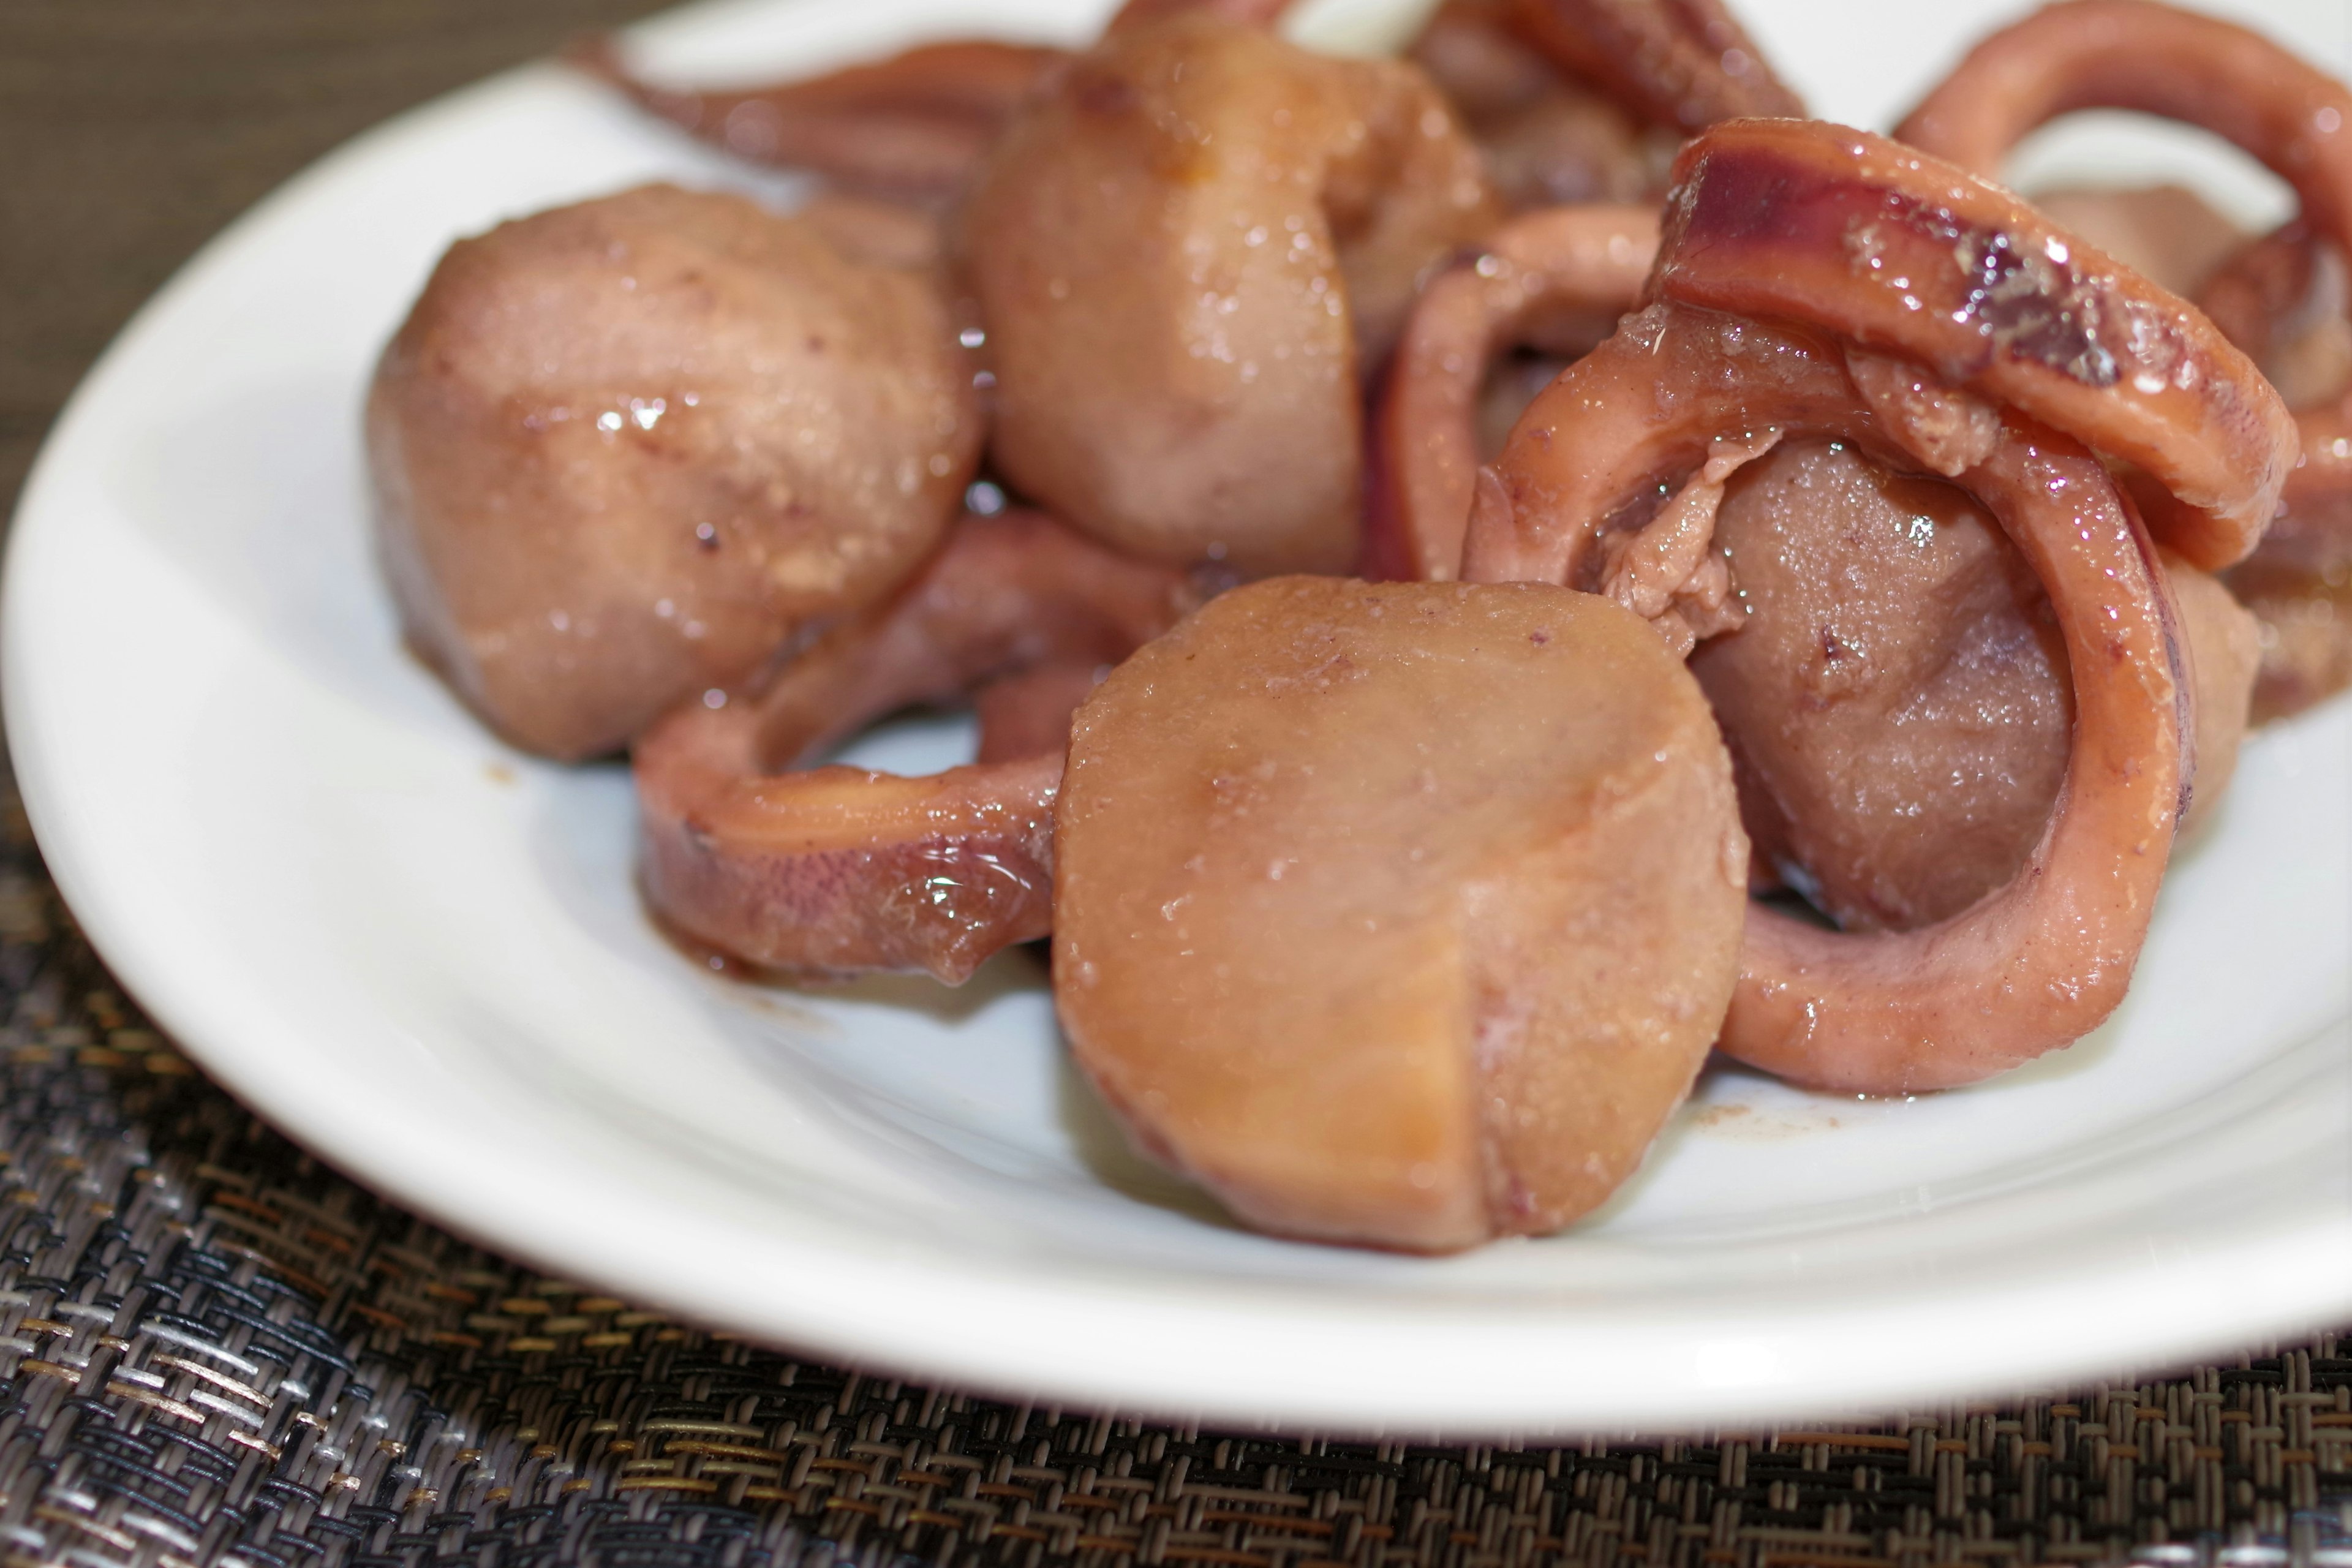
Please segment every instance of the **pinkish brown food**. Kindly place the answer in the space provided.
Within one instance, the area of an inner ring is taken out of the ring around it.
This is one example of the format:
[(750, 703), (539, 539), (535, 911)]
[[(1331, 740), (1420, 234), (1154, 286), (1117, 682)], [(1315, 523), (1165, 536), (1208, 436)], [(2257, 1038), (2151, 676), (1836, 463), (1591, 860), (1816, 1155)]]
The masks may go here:
[(1375, 464), (1365, 564), (1368, 576), (1444, 582), (1459, 576), (1463, 539), (1482, 454), (1478, 426), (1491, 384), (1490, 368), (1505, 351), (1523, 344), (1578, 353), (1604, 336), (1637, 297), (1657, 251), (1657, 215), (1644, 207), (1585, 205), (1528, 214), (1508, 223), (1423, 288), (1387, 372), (1377, 408), (1372, 458)]
[[(2068, 438), (2010, 414), (1958, 482), (2001, 526), (2044, 588), (2066, 647), (2076, 728), (2056, 807), (2018, 877), (1957, 916), (1898, 934), (1822, 931), (1759, 903), (1751, 909), (1741, 982), (1720, 1043), (1733, 1056), (1794, 1080), (1847, 1090), (1892, 1094), (1973, 1081), (2080, 1037), (2120, 1001), (2154, 905), (2181, 796), (2187, 675), (2153, 549), (2097, 460)], [(1593, 584), (1654, 621), (1676, 648), (1740, 616), (1722, 556), (1712, 551), (1714, 518), (1732, 473), (1776, 439), (1838, 438), (1895, 468), (1919, 462), (1853, 382), (1843, 350), (1815, 334), (1663, 302), (1635, 317), (1536, 401), (1479, 496), (1465, 572), (1474, 582), (1532, 578)], [(1694, 476), (1670, 497), (1658, 497), (1658, 474)]]
[(1639, 621), (1602, 600), (1546, 585), (1382, 584), (1293, 577), (1230, 592), (1118, 668), (1079, 711), (1056, 819), (1055, 999), (1076, 1058), (1147, 1152), (1200, 1182), (1250, 1224), (1285, 1235), (1428, 1252), (1554, 1229), (1588, 1211), (1624, 1180), (1693, 1080), (1721, 1018), (1738, 963), (1746, 853), (1723, 744), (1695, 682)]
[(1655, 123), (1689, 134), (1724, 120), (1746, 117), (1802, 117), (1802, 101), (1775, 76), (1759, 47), (1719, 0), (1512, 0), (1517, 28), (1568, 73), (1601, 84), (1618, 100)]
[[(656, 725), (635, 748), (642, 826), (642, 888), (652, 909), (675, 931), (726, 955), (806, 975), (910, 968), (958, 984), (1003, 946), (1045, 935), (1050, 922), (1051, 811), (1072, 710), (1101, 670), (1171, 625), (1192, 599), (1181, 574), (1120, 558), (1035, 513), (1015, 510), (992, 518), (966, 516), (941, 552), (887, 605), (833, 634), (785, 667), (762, 692), (690, 701)], [(807, 763), (868, 723), (907, 705), (950, 703), (981, 689), (984, 734), (980, 762), (919, 779)]]
[(1065, 50), (983, 40), (961, 40), (918, 47), (888, 59), (854, 66), (819, 78), (726, 89), (657, 86), (628, 68), (608, 39), (595, 38), (571, 51), (570, 63), (624, 92), (633, 102), (698, 137), (751, 161), (819, 173), (849, 190), (936, 205), (957, 200), (1022, 101), (1067, 58)]
[(1986, 510), (1949, 481), (1896, 474), (1843, 441), (1789, 440), (1733, 479), (1716, 519), (1715, 543), (1727, 558), (1746, 613), (1738, 630), (1700, 644), (1691, 666), (1723, 721), (1742, 788), (1743, 816), (1763, 866), (1848, 930), (1907, 930), (1952, 917), (2014, 879), (2042, 835), (2066, 767), (2073, 712), (2064, 650), (2039, 582)]
[(2296, 450), (2292, 417), (2253, 365), (2203, 314), (2054, 226), (2011, 193), (1885, 138), (1816, 122), (1756, 121), (1708, 133), (1682, 153), (1654, 294), (1745, 316), (1806, 323), (1926, 365), (1949, 385), (2014, 407), (2147, 472), (2166, 510), (2148, 518), (2167, 542), (2202, 569), (2219, 570), (2250, 552), (2272, 517)]
[(1346, 570), (1358, 550), (1364, 373), (1388, 351), (1422, 279), (1488, 226), (1496, 209), (1475, 150), (1423, 77), (1404, 65), (1318, 58), (1255, 28), (1191, 15), (1116, 35), (1062, 75), (1007, 133), (964, 215), (966, 264), (986, 323), (999, 403), (992, 456), (1017, 487), (1121, 550), (1174, 564), (1220, 559), (1244, 574)]
[[(2293, 436), (2266, 383), (2193, 311), (2040, 221), (2011, 196), (1879, 139), (1830, 126), (1754, 120), (1718, 127), (1686, 148), (1652, 290), (1662, 297), (1539, 396), (1478, 489), (1465, 566), (1473, 581), (1545, 580), (1591, 587), (1645, 616), (1677, 648), (1738, 626), (1746, 615), (1714, 531), (1732, 476), (1784, 441), (1843, 440), (1885, 466), (1950, 477), (1997, 521), (2046, 595), (2072, 685), (2073, 743), (2052, 814), (2016, 878), (1957, 915), (1896, 935), (1824, 932), (1758, 906), (1723, 1043), (1731, 1053), (1780, 1074), (1830, 1087), (1890, 1093), (1970, 1081), (2079, 1037), (2119, 1000), (2144, 935), (2189, 779), (2195, 698), (2183, 626), (2152, 544), (2100, 460), (2072, 437), (2155, 452), (2144, 468), (2185, 489), (2175, 532), (2221, 556), (2275, 495)], [(2134, 370), (2158, 362), (2195, 374), (2146, 385)], [(2063, 435), (2024, 411), (2068, 423)]]
[[(2302, 205), (2298, 223), (2249, 248), (2207, 284), (2200, 300), (2232, 338), (2257, 359), (2297, 412), (2302, 457), (2285, 481), (2282, 510), (2258, 554), (2229, 576), (2230, 585), (2263, 620), (2265, 647), (2255, 710), (2266, 718), (2294, 711), (2352, 682), (2352, 623), (2341, 612), (2352, 599), (2352, 330), (2344, 326), (2341, 285), (2327, 298), (2331, 258), (2352, 247), (2352, 89), (2248, 28), (2150, 0), (2067, 0), (1985, 38), (1897, 131), (1898, 137), (1990, 175), (2028, 131), (2069, 110), (2095, 107), (2134, 110), (2194, 124), (2232, 142), (2289, 183)], [(2192, 548), (2185, 552), (2208, 568), (2231, 563)]]
[(685, 697), (745, 678), (800, 628), (859, 609), (886, 595), (937, 544), (976, 463), (982, 431), (967, 367), (943, 294), (930, 275), (845, 256), (816, 228), (731, 197), (653, 186), (513, 222), (451, 247), (379, 365), (366, 412), (380, 548), (409, 643), (492, 728), (521, 748), (568, 760), (611, 752)]
[(1590, 84), (1570, 77), (1521, 37), (1513, 24), (1511, 0), (1445, 0), (1408, 52), (1455, 107), (1481, 150), (1502, 203), (1514, 211), (1581, 203), (1629, 203), (1654, 197), (1661, 191), (1675, 137), (1646, 127), (1641, 118)]
[(2210, 279), (2246, 242), (2243, 231), (2194, 192), (2175, 184), (2128, 188), (2067, 187), (2032, 192), (2032, 203), (2063, 230), (2075, 234), (2164, 289), (2194, 300)]

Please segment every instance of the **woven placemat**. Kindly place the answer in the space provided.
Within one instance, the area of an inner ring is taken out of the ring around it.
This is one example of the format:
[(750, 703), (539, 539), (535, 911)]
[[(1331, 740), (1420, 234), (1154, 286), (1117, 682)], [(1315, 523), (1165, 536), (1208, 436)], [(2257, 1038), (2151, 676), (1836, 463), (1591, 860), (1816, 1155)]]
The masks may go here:
[(743, 1568), (801, 1563), (1364, 1565), (1781, 1565), (2091, 1563), (2352, 1565), (2352, 1336), (2324, 1338), (2154, 1382), (2075, 1390), (2007, 1406), (1927, 1410), (1864, 1429), (1768, 1431), (1629, 1445), (1426, 1447), (1239, 1435), (1000, 1403), (803, 1362), (511, 1266), (369, 1195), (264, 1128), (140, 1018), (75, 930), (42, 869), (12, 792), (0, 797), (0, 1056), (8, 1092), (0, 1120), (0, 1557), (16, 1565), (606, 1564), (613, 1568)]

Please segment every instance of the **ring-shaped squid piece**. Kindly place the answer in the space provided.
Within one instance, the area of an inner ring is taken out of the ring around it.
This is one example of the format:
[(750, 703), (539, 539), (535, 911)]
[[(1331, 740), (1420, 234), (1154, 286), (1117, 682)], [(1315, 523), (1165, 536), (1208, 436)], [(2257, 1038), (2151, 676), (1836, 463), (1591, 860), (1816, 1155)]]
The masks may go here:
[[(1749, 907), (1740, 980), (1720, 1044), (1734, 1058), (1801, 1083), (1846, 1091), (1893, 1094), (1974, 1082), (2082, 1037), (2119, 1002), (2140, 949), (2169, 850), (2187, 773), (2187, 678), (2153, 544), (2096, 458), (2070, 438), (2011, 410), (1976, 439), (1956, 482), (1991, 512), (2045, 587), (2066, 646), (2076, 710), (2074, 742), (2054, 809), (2022, 871), (2007, 886), (1958, 916), (1905, 933), (1848, 933), (1822, 930), (1758, 902)], [(1537, 399), (1481, 488), (1465, 573), (1471, 581), (1531, 579), (1582, 584), (1604, 563), (1623, 603), (1622, 563), (1660, 523), (1630, 531), (1635, 545), (1612, 558), (1609, 524), (1664, 479), (1693, 472), (1719, 497), (1723, 468), (1790, 437), (1839, 437), (1894, 467), (1924, 468), (1919, 433), (1884, 416), (1850, 372), (1845, 345), (1802, 327), (1769, 325), (1667, 300), (1645, 309)], [(1703, 504), (1696, 536), (1703, 552), (1714, 508)]]
[[(1050, 931), (1052, 813), (1072, 710), (1097, 671), (1171, 626), (1193, 598), (1182, 574), (1123, 559), (1036, 513), (1014, 510), (991, 519), (966, 515), (940, 555), (887, 606), (819, 640), (755, 697), (713, 693), (668, 715), (638, 741), (633, 756), (641, 812), (642, 891), (657, 917), (682, 937), (752, 963), (811, 975), (917, 969), (958, 984), (999, 949)], [(978, 689), (983, 722), (982, 762), (912, 778), (842, 765), (799, 765), (880, 717), (908, 705), (951, 702)]]
[(1480, 462), (1476, 422), (1481, 386), (1495, 359), (1558, 313), (1621, 312), (1633, 306), (1656, 255), (1658, 219), (1654, 208), (1595, 205), (1547, 209), (1516, 218), (1426, 286), (1416, 303), (1391, 363), (1375, 415), (1366, 575), (1396, 580), (1450, 581), (1459, 577), (1463, 543)]
[(1689, 144), (1677, 160), (1661, 258), (1649, 293), (1743, 316), (1814, 325), (1864, 347), (1919, 361), (1945, 382), (2009, 405), (2144, 472), (2159, 487), (2137, 497), (2158, 537), (2193, 564), (2210, 572), (2245, 557), (2270, 521), (2297, 448), (2294, 419), (2260, 372), (2204, 315), (2055, 226), (2011, 193), (1952, 164), (1867, 132), (1811, 121), (1743, 121), (1718, 127)]
[(2226, 332), (2255, 357), (2296, 411), (2304, 454), (2285, 485), (2280, 512), (2257, 552), (2229, 572), (2226, 585), (2263, 624), (2261, 669), (2253, 698), (2254, 721), (2292, 715), (2352, 685), (2352, 321), (2347, 320), (2344, 263), (2349, 237), (2336, 236), (2333, 250), (2299, 220), (2245, 247), (2209, 282), (2200, 300)]
[(2310, 223), (2338, 237), (2352, 220), (2352, 96), (2343, 85), (2250, 29), (2151, 0), (2062, 0), (1983, 39), (1895, 131), (1895, 139), (1986, 177), (1996, 179), (2008, 154), (2031, 131), (2067, 112), (2089, 109), (2129, 110), (2196, 125), (2235, 144), (2294, 186)]
[(2258, 717), (2293, 712), (2352, 680), (2352, 636), (2336, 624), (2352, 595), (2352, 391), (2337, 366), (2309, 391), (2308, 365), (2281, 364), (2273, 331), (2308, 300), (2323, 243), (2352, 256), (2352, 89), (2249, 28), (2147, 0), (2071, 0), (2039, 12), (1984, 40), (1903, 124), (1897, 136), (1990, 175), (2026, 133), (2059, 114), (2088, 107), (2135, 110), (2196, 125), (2232, 142), (2287, 182), (2301, 203), (2297, 221), (2244, 249), (2203, 287), (2198, 300), (2231, 338), (2262, 363), (2296, 409), (2303, 455), (2285, 482), (2280, 511), (2263, 547), (2230, 581), (2271, 626), (2255, 705)]

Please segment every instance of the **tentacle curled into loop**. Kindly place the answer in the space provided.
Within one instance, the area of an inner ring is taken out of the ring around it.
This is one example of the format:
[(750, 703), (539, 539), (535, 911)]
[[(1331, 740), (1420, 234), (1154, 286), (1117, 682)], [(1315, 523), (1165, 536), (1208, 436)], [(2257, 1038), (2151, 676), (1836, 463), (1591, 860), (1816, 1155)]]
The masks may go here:
[[(813, 646), (757, 696), (688, 704), (646, 732), (634, 751), (641, 808), (642, 889), (657, 915), (686, 937), (758, 964), (812, 974), (909, 968), (957, 984), (997, 950), (1050, 930), (1051, 819), (1070, 712), (1099, 669), (1174, 625), (1192, 596), (1182, 574), (1123, 559), (1034, 512), (1013, 510), (993, 518), (965, 517), (945, 549), (888, 606)], [(950, 702), (977, 688), (982, 692), (982, 761), (928, 777), (898, 777), (836, 764), (788, 771), (876, 719), (908, 704)]]
[[(1825, 932), (1760, 904), (1751, 904), (1741, 978), (1720, 1045), (1735, 1058), (1801, 1082), (1855, 1092), (1898, 1093), (1975, 1081), (2080, 1037), (2120, 1000), (2143, 940), (2182, 803), (2187, 685), (2170, 606), (2150, 541), (2097, 460), (2074, 441), (2012, 410), (1956, 481), (1990, 510), (2045, 586), (2067, 646), (2076, 711), (2075, 740), (2055, 807), (2022, 872), (2007, 886), (1958, 916), (1904, 933)], [(1479, 496), (1465, 572), (1473, 582), (1533, 578), (1587, 586), (1608, 563), (1610, 533), (1649, 531), (1637, 502), (1666, 482), (1780, 436), (1843, 438), (1890, 467), (1923, 468), (1920, 436), (1854, 381), (1844, 346), (1813, 330), (1760, 323), (1669, 301), (1651, 306), (1566, 374), (1531, 408)]]
[(2270, 521), (2297, 447), (2294, 422), (2273, 387), (2203, 314), (2055, 226), (2012, 194), (1951, 164), (1869, 133), (1817, 122), (1749, 121), (1719, 127), (1690, 143), (1677, 161), (1662, 253), (1650, 294), (1753, 318), (1804, 323), (1923, 363), (1943, 381), (2012, 407), (2144, 472), (2156, 486), (2140, 496), (2164, 542), (2197, 566), (2218, 571), (2249, 553)]
[(1519, 342), (1541, 343), (1550, 323), (1599, 311), (1612, 317), (1632, 307), (1655, 256), (1658, 217), (1647, 207), (1592, 205), (1551, 209), (1517, 218), (1429, 284), (1415, 305), (1388, 370), (1375, 416), (1366, 574), (1398, 580), (1448, 581), (1458, 578), (1464, 540), (1480, 459), (1475, 419), (1482, 386), (1496, 356)]
[(631, 70), (609, 38), (595, 36), (567, 51), (568, 63), (616, 89), (638, 106), (698, 138), (752, 162), (811, 171), (862, 193), (927, 203), (949, 203), (964, 190), (1019, 105), (1067, 56), (1066, 50), (977, 39), (921, 46), (885, 60), (852, 66), (823, 77), (730, 89), (657, 87)]
[(1514, 16), (1521, 32), (1566, 72), (1595, 82), (1655, 123), (1688, 134), (1722, 120), (1747, 116), (1802, 116), (1802, 100), (1775, 76), (1760, 50), (1719, 0), (1515, 0)]

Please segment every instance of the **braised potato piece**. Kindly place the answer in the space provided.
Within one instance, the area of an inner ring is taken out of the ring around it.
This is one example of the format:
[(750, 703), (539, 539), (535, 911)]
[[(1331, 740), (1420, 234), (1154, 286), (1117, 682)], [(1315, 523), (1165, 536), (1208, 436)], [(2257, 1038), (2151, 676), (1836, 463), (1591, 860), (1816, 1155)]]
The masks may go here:
[(930, 276), (846, 252), (841, 226), (778, 217), (740, 198), (653, 186), (512, 222), (451, 247), (380, 364), (366, 414), (381, 549), (410, 643), (491, 726), (519, 746), (566, 760), (612, 752), (681, 698), (743, 678), (804, 624), (856, 610), (887, 594), (939, 541), (975, 464), (982, 432), (966, 367), (943, 296)]
[(1078, 711), (1056, 821), (1056, 1000), (1076, 1058), (1145, 1151), (1202, 1183), (1252, 1225), (1292, 1236), (1434, 1252), (1558, 1227), (1592, 1208), (1625, 1178), (1690, 1086), (1723, 1017), (1738, 965), (1748, 844), (1738, 822), (1727, 758), (1697, 685), (1643, 621), (1601, 598), (1548, 585), (1381, 584), (1290, 577), (1230, 592), (1118, 668)]
[(2013, 879), (2042, 834), (2066, 769), (2073, 714), (2064, 651), (2041, 584), (1990, 516), (1957, 486), (1894, 474), (1844, 443), (1814, 440), (1785, 446), (1733, 478), (1717, 519), (1717, 535), (1748, 612), (1738, 629), (1700, 645), (1691, 667), (1722, 717), (1739, 770), (1746, 822), (1768, 869), (1798, 887), (1848, 930), (1909, 930), (1955, 915)]
[[(1690, 665), (1722, 720), (1738, 773), (1745, 825), (1755, 841), (1760, 882), (1793, 885), (1847, 931), (1914, 930), (1958, 914), (2014, 879), (2042, 836), (2065, 773), (2074, 710), (2065, 655), (2044, 590), (1988, 512), (1952, 483), (1892, 472), (1844, 442), (1788, 443), (1730, 480), (1715, 528), (1747, 612), (1738, 629), (1700, 645)], [(2192, 829), (2226, 793), (2243, 731), (2260, 650), (2256, 626), (2213, 578), (2168, 552), (2162, 558), (2193, 683)]]
[(1358, 548), (1364, 374), (1387, 353), (1423, 277), (1486, 229), (1496, 212), (1475, 151), (1428, 80), (1407, 65), (1316, 57), (1265, 32), (1202, 14), (1124, 31), (1072, 64), (1000, 142), (963, 218), (964, 243), (999, 384), (992, 458), (1023, 492), (1121, 550), (1175, 565), (1223, 559), (1244, 574), (1346, 570)]

